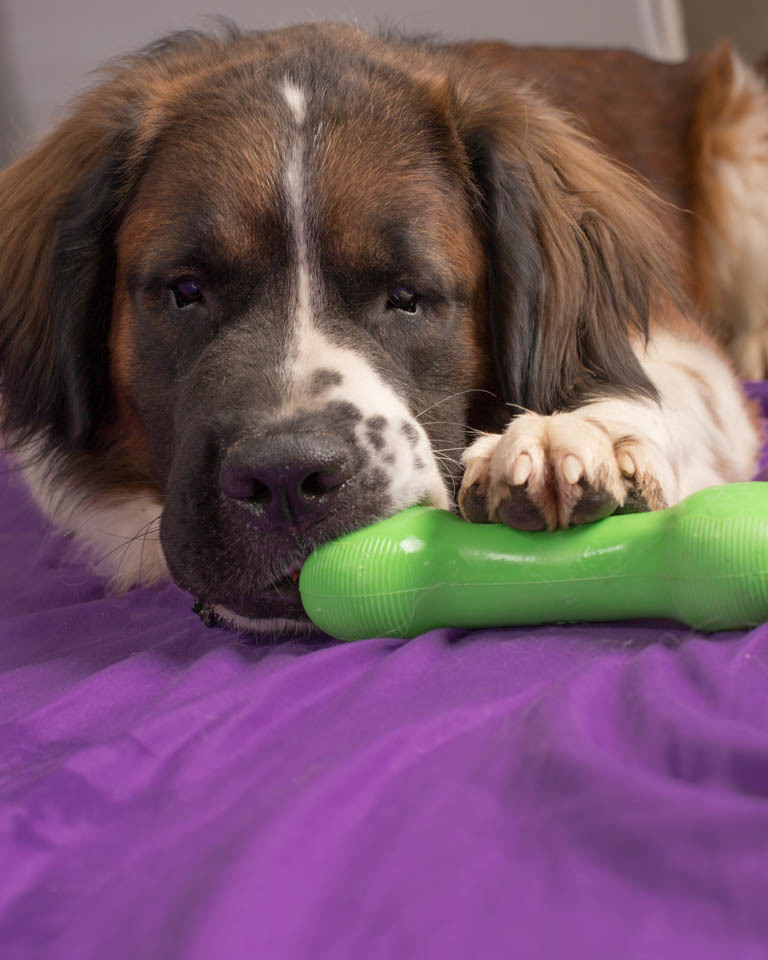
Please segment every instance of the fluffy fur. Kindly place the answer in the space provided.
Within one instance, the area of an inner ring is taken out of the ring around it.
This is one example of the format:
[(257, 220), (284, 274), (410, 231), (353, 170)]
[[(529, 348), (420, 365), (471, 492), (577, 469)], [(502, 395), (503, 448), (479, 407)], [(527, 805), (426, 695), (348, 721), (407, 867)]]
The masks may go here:
[(524, 50), (492, 44), (446, 46), (366, 34), (350, 26), (316, 25), (266, 33), (181, 34), (118, 62), (41, 144), (0, 175), (0, 347), (4, 433), (44, 511), (82, 542), (122, 588), (169, 575), (238, 628), (304, 628), (294, 577), (308, 551), (328, 539), (413, 503), (459, 504), (467, 518), (538, 530), (589, 522), (613, 512), (660, 508), (705, 485), (748, 478), (755, 467), (760, 432), (718, 338), (748, 376), (766, 373), (766, 292), (758, 262), (768, 231), (759, 200), (768, 179), (764, 145), (768, 108), (765, 84), (727, 49), (674, 68), (626, 53)]

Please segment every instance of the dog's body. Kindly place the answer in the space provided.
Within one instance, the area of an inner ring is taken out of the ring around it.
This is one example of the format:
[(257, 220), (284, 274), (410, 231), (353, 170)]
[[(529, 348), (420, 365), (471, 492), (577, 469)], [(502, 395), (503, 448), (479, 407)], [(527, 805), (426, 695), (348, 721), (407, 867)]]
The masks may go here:
[[(369, 36), (354, 28), (320, 24), (263, 34), (181, 35), (119, 65), (38, 148), (0, 175), (0, 367), (3, 373), (4, 429), (44, 510), (91, 547), (121, 586), (171, 576), (230, 622), (249, 627), (295, 627), (304, 622), (294, 579), (304, 557), (317, 544), (416, 502), (448, 507), (457, 498), (466, 517), (536, 530), (587, 522), (620, 510), (658, 508), (709, 484), (749, 478), (756, 464), (760, 433), (725, 354), (685, 305), (688, 297), (748, 374), (762, 376), (768, 356), (768, 282), (757, 266), (768, 238), (768, 91), (726, 48), (685, 66), (667, 67), (632, 54), (521, 50), (493, 44), (448, 47)], [(561, 110), (574, 111), (598, 144), (593, 143)], [(661, 202), (628, 168), (653, 181)]]

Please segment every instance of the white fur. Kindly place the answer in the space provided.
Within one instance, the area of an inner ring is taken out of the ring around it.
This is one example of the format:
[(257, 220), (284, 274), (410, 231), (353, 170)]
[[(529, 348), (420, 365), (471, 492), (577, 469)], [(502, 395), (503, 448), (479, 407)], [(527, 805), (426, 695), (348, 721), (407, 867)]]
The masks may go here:
[[(678, 334), (663, 330), (655, 336), (641, 355), (641, 361), (647, 374), (659, 391), (661, 398), (660, 416), (647, 419), (637, 410), (633, 419), (636, 430), (644, 430), (657, 443), (672, 466), (677, 478), (676, 500), (708, 485), (750, 479), (755, 472), (761, 444), (761, 439), (749, 414), (743, 394), (726, 359), (715, 349), (704, 334)], [(717, 417), (712, 416), (703, 398), (702, 380), (708, 385)], [(723, 463), (729, 465), (728, 473), (723, 473)]]
[(282, 90), (284, 98), (291, 110), (297, 125), (301, 126), (304, 122), (306, 114), (306, 96), (303, 90), (295, 85), (289, 78), (285, 78)]
[(98, 499), (84, 498), (83, 493), (59, 482), (52, 463), (28, 450), (21, 455), (22, 470), (29, 489), (44, 515), (65, 533), (72, 535), (88, 557), (94, 572), (109, 579), (113, 589), (121, 592), (133, 586), (149, 585), (168, 578), (168, 570), (159, 540), (159, 522), (162, 511), (162, 502), (149, 494), (127, 498), (102, 496)]
[[(279, 412), (282, 417), (289, 418), (304, 409), (309, 409), (318, 402), (309, 389), (311, 375), (315, 369), (329, 369), (339, 372), (344, 380), (323, 395), (323, 402), (338, 400), (353, 403), (364, 417), (355, 427), (357, 441), (390, 477), (388, 492), (395, 510), (424, 501), (446, 510), (451, 503), (424, 428), (413, 418), (405, 404), (390, 385), (385, 382), (360, 353), (332, 343), (317, 327), (296, 325), (300, 335), (295, 340), (292, 362), (290, 398)], [(385, 447), (379, 452), (367, 440), (365, 420), (383, 415), (388, 423), (382, 434), (385, 440)], [(413, 465), (413, 449), (401, 429), (402, 422), (408, 422), (414, 427), (418, 436), (416, 451), (427, 466), (418, 472)], [(391, 465), (384, 462), (381, 455), (391, 453), (396, 460)]]
[(215, 605), (213, 610), (220, 620), (227, 625), (243, 633), (265, 635), (273, 634), (278, 635), (282, 634), (307, 635), (316, 630), (310, 622), (294, 620), (286, 618), (247, 618), (233, 612), (221, 605)]
[[(297, 300), (294, 320), (296, 325), (296, 336), (300, 339), (305, 331), (312, 328), (312, 311), (310, 265), (307, 230), (305, 187), (305, 174), (303, 162), (304, 142), (303, 134), (300, 130), (294, 137), (284, 176), (284, 183), (290, 209), (296, 250), (297, 272), (296, 278)], [(286, 78), (283, 89), (286, 100), (292, 108), (299, 126), (303, 123), (306, 99), (303, 91), (296, 87)]]

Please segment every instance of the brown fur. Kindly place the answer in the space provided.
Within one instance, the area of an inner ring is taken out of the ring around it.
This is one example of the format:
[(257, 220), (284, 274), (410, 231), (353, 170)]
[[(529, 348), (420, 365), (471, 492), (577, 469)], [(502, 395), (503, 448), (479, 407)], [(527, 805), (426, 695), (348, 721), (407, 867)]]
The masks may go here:
[(693, 247), (698, 268), (695, 276), (697, 301), (710, 317), (721, 338), (726, 338), (729, 331), (723, 328), (722, 312), (712, 302), (717, 296), (718, 262), (709, 234), (712, 224), (722, 224), (728, 214), (727, 197), (715, 169), (718, 155), (733, 155), (733, 145), (728, 134), (731, 119), (736, 119), (735, 114), (743, 113), (745, 103), (732, 103), (730, 93), (733, 81), (733, 66), (729, 44), (724, 44), (711, 55), (709, 67), (704, 78), (691, 131), (691, 143), (694, 160), (693, 173), (696, 185), (697, 205), (700, 215), (693, 233)]
[[(522, 50), (490, 44), (437, 49), (383, 42), (352, 28), (329, 26), (291, 29), (268, 36), (196, 37), (146, 58), (127, 58), (109, 71), (105, 82), (82, 97), (71, 115), (33, 151), (0, 175), (0, 290), (0, 356), (6, 397), (4, 430), (11, 441), (24, 442), (43, 431), (57, 451), (76, 450), (82, 484), (97, 474), (118, 487), (131, 459), (136, 477), (147, 477), (146, 444), (130, 391), (135, 376), (129, 302), (122, 292), (125, 279), (164, 238), (164, 217), (172, 192), (173, 168), (163, 169), (162, 137), (170, 126), (183, 135), (186, 103), (212, 95), (211, 120), (216, 120), (215, 96), (227, 96), (223, 77), (255, 75), (261, 65), (319, 37), (397, 68), (403, 74), (405, 96), (413, 97), (452, 134), (451, 165), (465, 177), (467, 206), (432, 223), (448, 256), (443, 265), (471, 306), (467, 331), (475, 383), (543, 412), (570, 406), (599, 391), (651, 391), (630, 351), (631, 330), (643, 336), (655, 313), (675, 312), (677, 269), (692, 277), (684, 248), (669, 244), (661, 222), (688, 245), (694, 196), (687, 136), (709, 60), (672, 68), (626, 53)], [(111, 398), (90, 424), (83, 413), (57, 413), (61, 345), (50, 313), (59, 289), (53, 266), (66, 206), (106, 164), (114, 175), (107, 220), (114, 231), (116, 298), (101, 324), (112, 329), (105, 341)], [(189, 167), (197, 177), (222, 183), (219, 235), (229, 257), (253, 250), (252, 218), (268, 214), (260, 200), (259, 178), (269, 178), (280, 160), (270, 152), (269, 130), (254, 130), (245, 115), (230, 139), (243, 150), (198, 155), (190, 143)], [(360, 213), (396, 193), (398, 169), (382, 138), (388, 122), (396, 126), (400, 117), (394, 97), (389, 117), (359, 118), (361, 148), (380, 154), (379, 162), (363, 164), (368, 181), (329, 167), (322, 199), (343, 255), (354, 259), (355, 227), (366, 230)], [(518, 208), (493, 207), (488, 198), (490, 163)], [(426, 213), (440, 184), (436, 170), (424, 174), (420, 198)], [(526, 288), (521, 275), (507, 275), (523, 252), (511, 240), (529, 247)], [(660, 205), (651, 191), (604, 152), (651, 180), (668, 204)], [(502, 366), (509, 354), (516, 366), (508, 376), (489, 374), (490, 355)], [(586, 133), (560, 108), (577, 112)], [(491, 269), (491, 301), (483, 284)], [(40, 389), (48, 391), (46, 403), (36, 402)], [(349, 154), (349, 144), (339, 144), (338, 155)], [(153, 176), (140, 179), (149, 162)]]
[[(765, 111), (768, 104), (760, 83), (739, 82), (734, 51), (726, 41), (708, 56), (690, 139), (697, 217), (693, 240), (696, 268), (696, 299), (703, 313), (709, 320), (722, 342), (729, 343), (746, 326), (744, 313), (768, 316), (768, 303), (750, 304), (750, 292), (740, 281), (737, 264), (747, 262), (750, 252), (744, 249), (733, 201), (728, 182), (722, 175), (724, 163), (736, 169), (758, 150), (763, 152), (763, 164), (768, 168), (765, 158), (765, 143), (745, 143), (745, 127), (755, 115)], [(768, 187), (768, 173), (763, 173), (764, 185)]]
[(673, 228), (682, 250), (689, 246), (692, 226), (693, 190), (688, 138), (707, 61), (703, 56), (678, 64), (661, 63), (627, 50), (562, 49), (549, 47), (512, 47), (498, 42), (470, 45), (471, 53), (534, 86), (553, 104), (569, 112), (609, 155), (647, 181), (667, 204), (663, 212), (666, 226)]

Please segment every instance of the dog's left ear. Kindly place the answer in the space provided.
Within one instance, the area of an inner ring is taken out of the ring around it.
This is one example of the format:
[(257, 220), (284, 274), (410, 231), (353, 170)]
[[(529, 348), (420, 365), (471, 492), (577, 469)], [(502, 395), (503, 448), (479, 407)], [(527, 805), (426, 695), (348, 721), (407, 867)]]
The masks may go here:
[(489, 331), (504, 401), (544, 413), (568, 409), (602, 393), (657, 396), (633, 350), (633, 339), (647, 338), (649, 321), (655, 311), (679, 300), (669, 265), (674, 261), (655, 212), (660, 202), (650, 190), (606, 157), (565, 115), (503, 73), (469, 70), (455, 83), (456, 127), (467, 153), (480, 207), (488, 258)]

